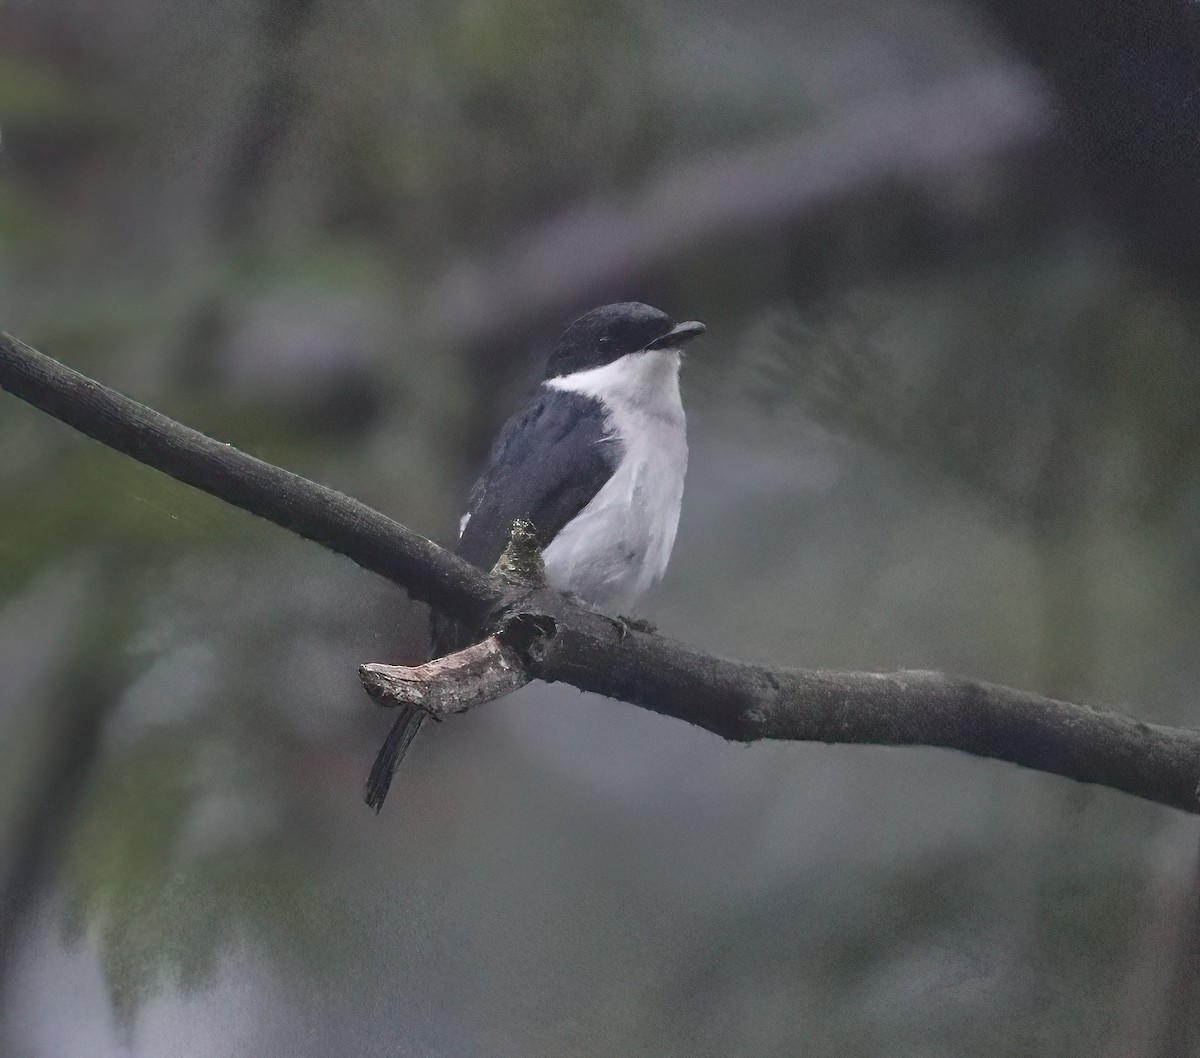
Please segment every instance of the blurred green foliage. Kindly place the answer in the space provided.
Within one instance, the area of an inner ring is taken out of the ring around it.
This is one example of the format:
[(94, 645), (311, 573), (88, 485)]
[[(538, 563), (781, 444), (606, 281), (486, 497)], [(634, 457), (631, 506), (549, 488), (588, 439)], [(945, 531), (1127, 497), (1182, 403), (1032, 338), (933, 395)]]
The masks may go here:
[[(218, 961), (231, 944), (260, 942), (271, 945), (278, 956), (312, 963), (327, 957), (338, 933), (335, 917), (321, 898), (315, 860), (302, 854), (292, 834), (269, 833), (232, 841), (219, 831), (209, 837), (209, 847), (189, 848), (188, 831), (204, 791), (196, 780), (197, 754), (203, 746), (193, 731), (168, 731), (149, 734), (110, 758), (90, 792), (67, 851), (72, 934), (79, 940), (88, 935), (98, 943), (116, 1017), (128, 1029), (139, 1004), (169, 983), (192, 989), (211, 983)], [(248, 795), (261, 800), (262, 790)]]

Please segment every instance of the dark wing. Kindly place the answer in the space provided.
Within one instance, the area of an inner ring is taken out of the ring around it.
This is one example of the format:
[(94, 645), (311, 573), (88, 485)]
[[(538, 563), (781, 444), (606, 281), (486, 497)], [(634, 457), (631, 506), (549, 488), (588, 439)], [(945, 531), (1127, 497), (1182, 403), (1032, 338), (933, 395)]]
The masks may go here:
[[(621, 455), (620, 442), (609, 434), (603, 409), (598, 400), (562, 391), (548, 391), (544, 385), (504, 425), (491, 448), (486, 469), (473, 488), (468, 503), (468, 517), (455, 551), (477, 567), (490, 571), (508, 543), (513, 519), (526, 518), (533, 524), (542, 549), (590, 502), (612, 475)], [(427, 714), (415, 707), (402, 707), (374, 764), (364, 792), (367, 803), (378, 812), (386, 796), (395, 770)], [(432, 658), (442, 656), (469, 645), (469, 638), (462, 627), (433, 610), (431, 617)]]
[[(480, 569), (491, 571), (509, 541), (513, 519), (523, 518), (531, 522), (542, 550), (590, 502), (612, 475), (621, 455), (621, 444), (609, 431), (603, 407), (598, 400), (564, 391), (548, 389), (543, 385), (504, 425), (493, 443), (484, 472), (474, 485), (468, 503), (466, 521), (454, 551)], [(432, 657), (441, 656), (469, 645), (469, 637), (455, 624), (434, 612), (432, 619)]]
[(591, 501), (613, 474), (621, 454), (620, 442), (611, 435), (599, 400), (542, 386), (505, 424), (493, 444), (485, 470), (470, 493), (466, 522), (455, 551), (478, 568), (490, 571), (508, 543), (513, 519), (524, 518), (532, 523), (542, 549)]

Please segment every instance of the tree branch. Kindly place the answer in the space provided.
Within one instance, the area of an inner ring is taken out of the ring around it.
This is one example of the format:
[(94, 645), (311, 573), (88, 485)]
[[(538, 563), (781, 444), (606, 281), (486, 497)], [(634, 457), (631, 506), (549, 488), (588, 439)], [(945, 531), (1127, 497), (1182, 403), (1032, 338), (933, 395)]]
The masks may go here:
[(637, 631), (547, 589), (510, 584), (481, 572), (361, 503), (218, 443), (94, 382), (0, 333), (0, 386), (96, 439), (162, 471), (347, 556), (446, 613), (498, 635), (514, 664), (513, 678), (564, 682), (695, 724), (733, 741), (772, 739), (951, 748), (1122, 791), (1193, 813), (1200, 812), (1200, 732), (1158, 726), (1008, 688), (932, 672), (865, 673), (829, 672), (750, 665), (709, 655), (657, 635)]
[(168, 475), (354, 560), (358, 565), (404, 587), (410, 595), (464, 621), (479, 622), (502, 595), (502, 586), (465, 561), (358, 501), (212, 439), (110, 389), (40, 353), (6, 333), (0, 331), (0, 387), (94, 439)]

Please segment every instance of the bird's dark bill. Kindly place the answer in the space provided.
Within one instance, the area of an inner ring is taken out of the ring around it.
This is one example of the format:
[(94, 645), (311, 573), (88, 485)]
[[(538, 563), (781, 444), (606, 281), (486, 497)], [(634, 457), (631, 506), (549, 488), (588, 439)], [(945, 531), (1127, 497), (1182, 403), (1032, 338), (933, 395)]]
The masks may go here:
[(670, 348), (675, 348), (704, 333), (706, 329), (704, 325), (697, 321), (688, 321), (677, 325), (665, 334), (646, 345), (647, 350)]

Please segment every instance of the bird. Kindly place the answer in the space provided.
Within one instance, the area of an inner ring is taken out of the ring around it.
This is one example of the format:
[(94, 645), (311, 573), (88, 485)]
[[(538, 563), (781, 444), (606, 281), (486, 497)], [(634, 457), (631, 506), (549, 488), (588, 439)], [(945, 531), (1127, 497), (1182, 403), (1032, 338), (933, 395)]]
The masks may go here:
[[(498, 433), (460, 521), (455, 553), (480, 569), (491, 571), (510, 540), (514, 519), (530, 522), (543, 558), (546, 584), (606, 613), (618, 616), (664, 575), (676, 538), (688, 456), (685, 416), (679, 383), (683, 347), (707, 329), (698, 321), (678, 322), (661, 310), (637, 301), (603, 305), (578, 318), (561, 334), (548, 359), (544, 378)], [(402, 708), (377, 756), (364, 790), (366, 803), (379, 812), (396, 768), (427, 714), (415, 706)], [(431, 657), (443, 656), (467, 645), (462, 627), (434, 612), (431, 619)]]

